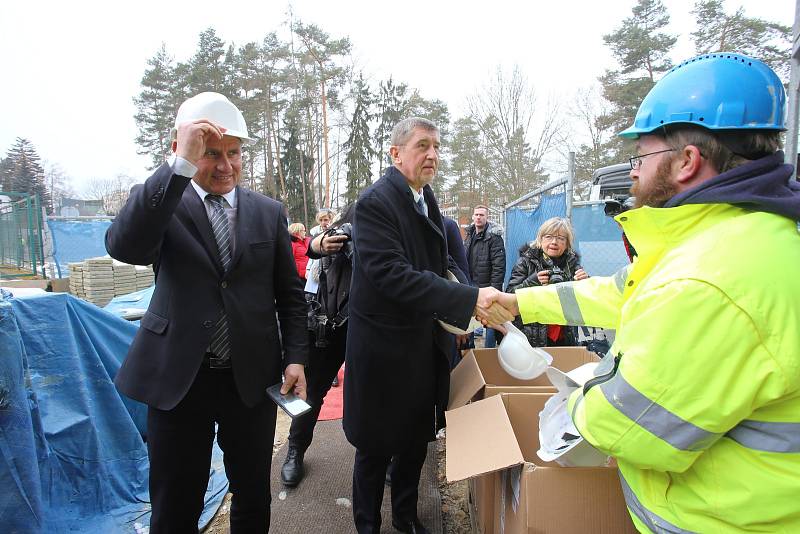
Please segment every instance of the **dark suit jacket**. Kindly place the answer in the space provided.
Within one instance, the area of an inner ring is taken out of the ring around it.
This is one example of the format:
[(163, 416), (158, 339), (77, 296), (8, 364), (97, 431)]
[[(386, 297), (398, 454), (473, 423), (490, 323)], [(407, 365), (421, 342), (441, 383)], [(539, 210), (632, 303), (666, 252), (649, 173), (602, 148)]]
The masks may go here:
[(228, 318), (234, 379), (243, 402), (251, 407), (266, 398), (265, 388), (280, 381), (282, 369), (291, 362), (305, 364), (307, 357), (306, 307), (301, 283), (292, 254), (289, 235), (280, 203), (260, 194), (241, 188), (237, 189), (237, 217), (231, 267), (227, 274), (223, 272), (214, 236), (203, 203), (186, 177), (174, 175), (165, 163), (142, 185), (134, 186), (128, 200), (106, 233), (106, 248), (112, 257), (128, 263), (144, 265), (153, 263), (156, 274), (156, 287), (150, 305), (115, 381), (120, 391), (127, 396), (159, 409), (172, 409), (184, 397), (196, 376), (212, 334), (214, 323), (224, 307)]
[(424, 197), (429, 209), (429, 218), (418, 211), (405, 177), (393, 166), (383, 177), (363, 192), (356, 204), (353, 232), (355, 250), (351, 288), (344, 399), (344, 429), (349, 441), (359, 449), (377, 454), (391, 454), (403, 451), (407, 447), (433, 439), (437, 426), (435, 407), (446, 405), (449, 383), (448, 357), (452, 348), (452, 337), (437, 324), (437, 317), (462, 328), (467, 326), (477, 298), (477, 288), (447, 281), (448, 256), (442, 220), (434, 195), (429, 186), (424, 187)]
[(448, 253), (452, 259), (461, 271), (464, 276), (464, 281), (470, 284), (472, 283), (469, 277), (469, 267), (466, 256), (466, 250), (463, 244), (463, 239), (457, 222), (451, 218), (443, 216), (443, 220), (447, 245)]

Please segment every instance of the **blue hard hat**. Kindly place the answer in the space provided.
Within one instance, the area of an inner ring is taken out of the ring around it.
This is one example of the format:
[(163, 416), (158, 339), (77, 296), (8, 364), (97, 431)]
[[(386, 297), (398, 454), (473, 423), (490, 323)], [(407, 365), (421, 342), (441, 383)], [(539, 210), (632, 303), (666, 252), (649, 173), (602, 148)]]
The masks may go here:
[(702, 55), (683, 62), (670, 70), (657, 82), (641, 103), (632, 126), (619, 133), (621, 137), (635, 139), (640, 135), (650, 133), (663, 126), (675, 124), (693, 124), (713, 130), (785, 130), (784, 122), (785, 92), (781, 81), (771, 68), (759, 60), (735, 53), (716, 53)]

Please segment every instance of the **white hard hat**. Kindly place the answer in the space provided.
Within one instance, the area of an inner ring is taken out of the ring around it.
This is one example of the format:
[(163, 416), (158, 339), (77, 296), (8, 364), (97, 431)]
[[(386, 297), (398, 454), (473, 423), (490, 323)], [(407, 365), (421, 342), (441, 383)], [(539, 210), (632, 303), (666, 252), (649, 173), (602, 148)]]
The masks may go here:
[(192, 97), (183, 102), (178, 110), (172, 132), (174, 137), (179, 125), (183, 123), (200, 119), (206, 119), (218, 126), (225, 128), (224, 134), (241, 139), (243, 144), (254, 142), (253, 138), (249, 137), (245, 120), (240, 110), (224, 95), (214, 92), (203, 92)]
[[(473, 317), (472, 317), (466, 331), (457, 327), (439, 320), (438, 321), (441, 327), (448, 332), (457, 335), (464, 335), (472, 332), (482, 324)], [(460, 282), (452, 272), (448, 270), (447, 275), (448, 280), (455, 282)]]
[(552, 356), (543, 350), (531, 346), (525, 334), (518, 329), (510, 322), (506, 322), (503, 326), (508, 330), (497, 349), (499, 363), (506, 372), (513, 377), (522, 380), (529, 380), (540, 376), (552, 362)]
[(567, 409), (569, 395), (593, 376), (599, 363), (591, 362), (566, 373), (550, 366), (546, 372), (552, 384), (558, 389), (558, 393), (549, 399), (540, 413), (539, 432), (540, 449), (536, 453), (544, 461), (555, 461), (564, 467), (586, 467), (607, 465), (609, 456), (596, 449), (582, 437), (576, 428)]

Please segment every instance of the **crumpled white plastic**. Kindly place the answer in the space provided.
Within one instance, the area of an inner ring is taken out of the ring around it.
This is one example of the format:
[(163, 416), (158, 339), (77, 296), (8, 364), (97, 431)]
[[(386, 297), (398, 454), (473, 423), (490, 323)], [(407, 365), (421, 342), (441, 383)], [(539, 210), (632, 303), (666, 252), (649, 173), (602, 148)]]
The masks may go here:
[(546, 371), (547, 376), (558, 392), (548, 400), (539, 415), (539, 435), (540, 447), (536, 454), (544, 461), (554, 461), (565, 467), (582, 467), (603, 466), (608, 464), (610, 457), (595, 448), (580, 435), (567, 408), (568, 401), (570, 394), (594, 376), (598, 363), (593, 361), (566, 373), (550, 366)]

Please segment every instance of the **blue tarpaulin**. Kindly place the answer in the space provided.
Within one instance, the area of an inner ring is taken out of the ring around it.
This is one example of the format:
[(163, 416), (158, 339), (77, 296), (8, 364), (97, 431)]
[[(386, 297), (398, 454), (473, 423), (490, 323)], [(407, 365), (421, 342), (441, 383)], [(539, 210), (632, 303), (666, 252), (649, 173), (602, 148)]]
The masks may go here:
[[(12, 533), (91, 532), (113, 533), (144, 532), (149, 524), (148, 467), (147, 452), (144, 440), (146, 407), (118, 395), (112, 381), (138, 327), (67, 293), (0, 299), (0, 487), (0, 523), (2, 531)], [(227, 485), (219, 449), (215, 446), (205, 510), (199, 525), (204, 526), (214, 514), (226, 492)]]

